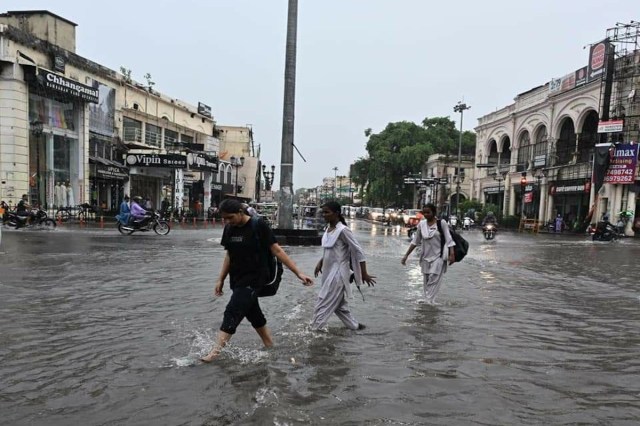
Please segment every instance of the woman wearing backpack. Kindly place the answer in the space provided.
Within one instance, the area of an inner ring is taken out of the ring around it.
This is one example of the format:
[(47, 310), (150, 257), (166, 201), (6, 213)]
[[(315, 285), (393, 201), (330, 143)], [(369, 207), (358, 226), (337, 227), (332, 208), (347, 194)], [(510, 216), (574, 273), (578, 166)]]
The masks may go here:
[(323, 272), (323, 277), (314, 312), (311, 328), (315, 330), (320, 330), (325, 328), (332, 314), (336, 314), (340, 318), (347, 328), (354, 330), (360, 330), (365, 327), (355, 319), (349, 310), (347, 300), (352, 294), (350, 281), (351, 271), (349, 265), (353, 266), (354, 278), (358, 286), (361, 282), (365, 282), (370, 286), (375, 284), (374, 276), (369, 275), (367, 271), (364, 253), (342, 216), (340, 204), (334, 201), (330, 201), (321, 206), (323, 216), (328, 226), (322, 238), (323, 256), (315, 268), (315, 276)]
[[(455, 262), (455, 257), (454, 246), (456, 245), (452, 238), (447, 224), (444, 220), (438, 219), (435, 215), (436, 207), (432, 204), (425, 204), (422, 211), (425, 219), (419, 223), (417, 230), (414, 235), (411, 243), (406, 253), (401, 260), (402, 265), (406, 265), (407, 258), (413, 251), (417, 245), (421, 245), (420, 263), (423, 276), (423, 288), (427, 304), (435, 304), (435, 299), (439, 290), (443, 276), (447, 269), (447, 258), (449, 265)], [(440, 226), (437, 225), (440, 220)]]
[[(219, 277), (215, 287), (215, 296), (223, 296), (223, 285), (227, 275), (230, 275), (230, 287), (232, 291), (232, 295), (225, 309), (222, 325), (218, 334), (216, 343), (207, 356), (200, 358), (204, 362), (212, 362), (219, 354), (222, 349), (234, 334), (238, 325), (246, 317), (258, 334), (267, 348), (273, 345), (272, 338), (259, 304), (258, 297), (255, 287), (261, 283), (263, 276), (264, 268), (261, 258), (258, 254), (259, 247), (268, 247), (271, 252), (307, 286), (313, 285), (313, 280), (299, 271), (296, 265), (278, 244), (272, 231), (263, 220), (258, 220), (257, 224), (252, 226), (251, 217), (246, 212), (241, 203), (232, 199), (227, 199), (220, 204), (219, 211), (226, 224), (221, 241), (226, 251)], [(254, 227), (257, 232), (259, 239), (254, 235)]]

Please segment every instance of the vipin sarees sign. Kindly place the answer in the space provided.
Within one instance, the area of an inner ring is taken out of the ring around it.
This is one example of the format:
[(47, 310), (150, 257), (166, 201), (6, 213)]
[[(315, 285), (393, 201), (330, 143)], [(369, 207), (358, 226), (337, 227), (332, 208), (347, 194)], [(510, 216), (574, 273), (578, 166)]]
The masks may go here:
[(619, 144), (614, 146), (610, 163), (604, 178), (604, 183), (617, 184), (633, 184), (635, 180), (638, 155), (638, 144)]

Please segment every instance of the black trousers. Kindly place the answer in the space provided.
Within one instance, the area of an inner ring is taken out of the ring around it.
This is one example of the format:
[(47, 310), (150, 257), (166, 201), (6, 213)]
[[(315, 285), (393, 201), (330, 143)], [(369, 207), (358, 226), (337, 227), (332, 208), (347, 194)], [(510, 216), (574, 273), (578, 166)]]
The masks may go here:
[(259, 303), (257, 294), (254, 289), (247, 287), (240, 287), (234, 289), (230, 300), (226, 307), (222, 324), (220, 330), (229, 334), (234, 334), (238, 326), (245, 317), (255, 329), (265, 326), (267, 321), (262, 312)]

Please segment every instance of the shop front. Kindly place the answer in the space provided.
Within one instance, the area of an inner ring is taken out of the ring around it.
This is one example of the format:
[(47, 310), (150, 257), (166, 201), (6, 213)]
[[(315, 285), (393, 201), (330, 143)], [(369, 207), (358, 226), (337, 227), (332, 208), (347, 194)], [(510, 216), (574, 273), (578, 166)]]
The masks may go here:
[(549, 186), (549, 193), (552, 203), (552, 208), (551, 217), (556, 217), (559, 213), (562, 217), (568, 229), (576, 229), (584, 224), (589, 211), (589, 202), (591, 185), (591, 181), (587, 179), (575, 179), (569, 180), (551, 182)]
[(29, 196), (32, 203), (47, 209), (54, 209), (62, 207), (72, 207), (84, 202), (84, 193), (86, 189), (84, 167), (87, 161), (84, 154), (84, 139), (82, 125), (85, 116), (84, 111), (85, 103), (98, 103), (97, 90), (69, 79), (61, 75), (42, 69), (37, 71), (33, 68), (26, 71), (25, 76), (29, 89)]
[(90, 174), (91, 196), (91, 205), (96, 206), (103, 212), (117, 212), (120, 204), (124, 196), (124, 187), (125, 183), (129, 178), (128, 169), (122, 165), (102, 158), (94, 157), (90, 157)]
[(98, 91), (99, 103), (88, 105), (89, 123), (89, 169), (90, 201), (91, 205), (103, 212), (116, 213), (124, 196), (124, 185), (129, 180), (128, 169), (121, 163), (125, 151), (123, 145), (116, 139), (114, 125), (116, 92), (114, 88), (96, 80), (91, 80), (90, 85)]
[(183, 187), (182, 172), (187, 167), (187, 161), (186, 156), (178, 154), (128, 154), (125, 161), (126, 165), (130, 167), (130, 196), (140, 196), (144, 198), (149, 198), (154, 209), (160, 209), (162, 204), (163, 197), (167, 196), (168, 192), (167, 188), (171, 188), (174, 194), (182, 194)]
[(498, 206), (498, 214), (502, 213), (503, 208), (502, 205), (504, 197), (504, 187), (493, 186), (483, 188), (485, 204), (492, 204)]

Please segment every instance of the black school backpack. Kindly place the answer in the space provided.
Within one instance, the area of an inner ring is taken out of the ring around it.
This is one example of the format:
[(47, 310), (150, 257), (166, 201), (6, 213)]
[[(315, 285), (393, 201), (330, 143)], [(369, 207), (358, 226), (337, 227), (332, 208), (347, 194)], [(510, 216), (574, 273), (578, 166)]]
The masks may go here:
[[(449, 230), (453, 241), (455, 242), (454, 251), (455, 261), (460, 262), (466, 255), (468, 251), (469, 245), (468, 241), (466, 240), (452, 228), (449, 225)], [(444, 236), (442, 229), (441, 220), (438, 218), (437, 223), (438, 230), (441, 236), (441, 258), (443, 254), (445, 241)]]
[(253, 216), (250, 220), (253, 233), (257, 248), (258, 254), (263, 265), (263, 267), (266, 267), (267, 273), (264, 282), (260, 283), (258, 290), (257, 288), (258, 297), (263, 297), (274, 296), (278, 291), (283, 272), (283, 265), (271, 252), (268, 247), (263, 247), (261, 244), (261, 239), (258, 230), (258, 218)]

